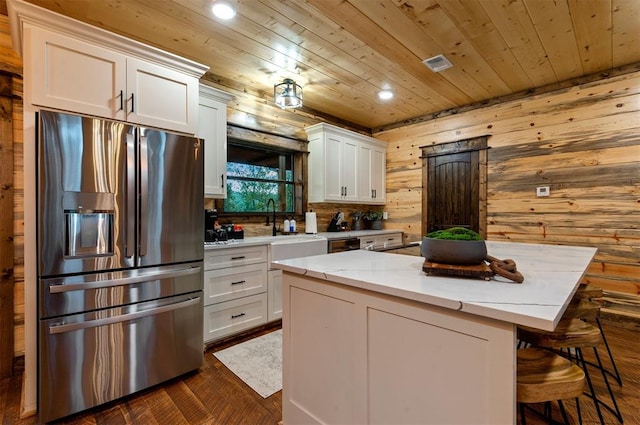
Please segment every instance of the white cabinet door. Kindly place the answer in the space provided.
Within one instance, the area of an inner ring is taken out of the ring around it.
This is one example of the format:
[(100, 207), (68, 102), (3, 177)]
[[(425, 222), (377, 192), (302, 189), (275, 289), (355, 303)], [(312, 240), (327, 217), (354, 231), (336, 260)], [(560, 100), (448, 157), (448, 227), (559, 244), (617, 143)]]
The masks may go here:
[(373, 148), (368, 145), (360, 145), (358, 149), (358, 171), (359, 175), (358, 186), (358, 198), (365, 202), (369, 202), (373, 200), (372, 178), (371, 179), (372, 165), (372, 154)]
[(359, 173), (357, 161), (358, 145), (355, 141), (348, 139), (344, 139), (342, 149), (342, 159), (343, 159), (340, 170), (341, 173), (342, 183), (344, 187), (344, 194), (341, 201), (358, 201), (357, 184), (357, 178), (359, 177)]
[(361, 144), (358, 150), (358, 198), (361, 202), (369, 204), (384, 204), (385, 200), (386, 184), (385, 180), (386, 176), (385, 170), (386, 164), (386, 151), (376, 146)]
[(126, 57), (122, 54), (56, 33), (26, 25), (24, 34), (25, 38), (25, 54), (25, 79), (29, 79), (32, 85), (31, 104), (113, 119), (125, 120), (125, 111)]
[(342, 167), (342, 142), (338, 137), (327, 136), (325, 142), (325, 147), (324, 176), (313, 176), (313, 178), (324, 178), (324, 198), (327, 200), (331, 200), (340, 201), (344, 192), (344, 187), (340, 175), (340, 170)]
[(198, 126), (197, 137), (204, 139), (205, 151), (204, 196), (211, 198), (226, 198), (226, 177), (227, 155), (226, 103), (230, 100), (231, 96), (210, 87), (200, 85), (200, 92)]
[(356, 171), (356, 165), (357, 145), (353, 142), (344, 138), (327, 135), (325, 141), (324, 150), (325, 148), (324, 175), (324, 199), (330, 201), (357, 200)]
[(373, 195), (372, 200), (371, 198), (372, 203), (383, 204), (386, 202), (386, 149), (382, 149), (377, 147), (374, 147), (371, 152), (370, 163), (370, 189)]
[(128, 108), (127, 120), (137, 124), (146, 125), (174, 130), (192, 134), (196, 134), (198, 119), (198, 80), (194, 77), (145, 61), (133, 58), (127, 58), (127, 99)]

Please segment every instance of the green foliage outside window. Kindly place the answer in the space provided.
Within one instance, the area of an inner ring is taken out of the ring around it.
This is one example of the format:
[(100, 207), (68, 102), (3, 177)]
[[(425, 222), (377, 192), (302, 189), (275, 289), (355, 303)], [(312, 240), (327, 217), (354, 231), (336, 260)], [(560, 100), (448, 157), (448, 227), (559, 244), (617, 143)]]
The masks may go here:
[(230, 150), (227, 166), (227, 197), (224, 203), (224, 213), (264, 213), (267, 209), (267, 203), (270, 198), (274, 199), (276, 206), (276, 211), (293, 213), (295, 209), (294, 198), (294, 187), (291, 154), (261, 150), (244, 147), (236, 147)]

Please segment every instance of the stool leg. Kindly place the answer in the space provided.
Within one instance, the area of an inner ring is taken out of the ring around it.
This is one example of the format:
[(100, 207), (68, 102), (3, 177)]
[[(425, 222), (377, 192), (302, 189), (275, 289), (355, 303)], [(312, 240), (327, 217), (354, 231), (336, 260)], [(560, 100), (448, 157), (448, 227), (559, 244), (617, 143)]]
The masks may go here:
[(526, 425), (525, 404), (524, 406), (524, 403), (519, 403), (519, 407), (521, 419), (521, 423), (522, 425)]
[(598, 365), (600, 369), (608, 391), (614, 407), (615, 411), (609, 405), (603, 404), (604, 406), (614, 414), (620, 423), (623, 423), (623, 419), (616, 400), (608, 380), (607, 373), (602, 363), (601, 359), (597, 350), (597, 347), (593, 347), (594, 353), (597, 360)]
[(583, 356), (581, 348), (576, 348), (575, 351), (576, 358), (579, 363), (582, 367), (585, 374), (586, 381), (590, 391), (590, 396), (593, 400), (601, 425), (605, 425), (604, 419), (601, 411), (599, 402), (592, 383), (588, 369), (587, 364)]
[(562, 400), (558, 400), (558, 402), (563, 419), (565, 424), (569, 425), (569, 420), (564, 407)]
[(605, 336), (604, 330), (602, 328), (600, 320), (596, 316), (596, 323), (601, 333), (602, 338), (605, 346), (612, 365), (613, 369), (615, 373), (615, 378), (618, 384), (622, 386), (622, 380), (620, 374), (618, 370), (611, 351), (609, 345)]
[(578, 423), (581, 425), (582, 425), (582, 418), (580, 406), (580, 402), (579, 397), (576, 397), (576, 407), (578, 418)]

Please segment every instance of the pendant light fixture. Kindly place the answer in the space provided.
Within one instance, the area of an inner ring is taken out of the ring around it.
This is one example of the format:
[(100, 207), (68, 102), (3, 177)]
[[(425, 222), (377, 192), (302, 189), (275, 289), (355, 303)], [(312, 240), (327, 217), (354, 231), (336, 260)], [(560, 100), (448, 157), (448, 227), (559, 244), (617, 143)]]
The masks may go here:
[(274, 85), (274, 100), (277, 106), (284, 109), (298, 108), (303, 106), (303, 94), (301, 85), (296, 84), (294, 80), (287, 78), (281, 83)]

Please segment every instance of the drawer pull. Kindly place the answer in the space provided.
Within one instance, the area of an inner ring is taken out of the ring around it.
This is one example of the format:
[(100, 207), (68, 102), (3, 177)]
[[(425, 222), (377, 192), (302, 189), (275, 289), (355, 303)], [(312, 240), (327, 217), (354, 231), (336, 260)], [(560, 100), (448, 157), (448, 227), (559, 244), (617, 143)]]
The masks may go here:
[(231, 260), (237, 260), (244, 259), (247, 257), (245, 256), (238, 256), (236, 257), (231, 257)]
[(231, 315), (231, 319), (239, 318), (240, 317), (245, 316), (245, 313), (239, 313), (241, 314)]
[(231, 282), (231, 285), (241, 284), (246, 283), (246, 280), (241, 280), (239, 281)]

